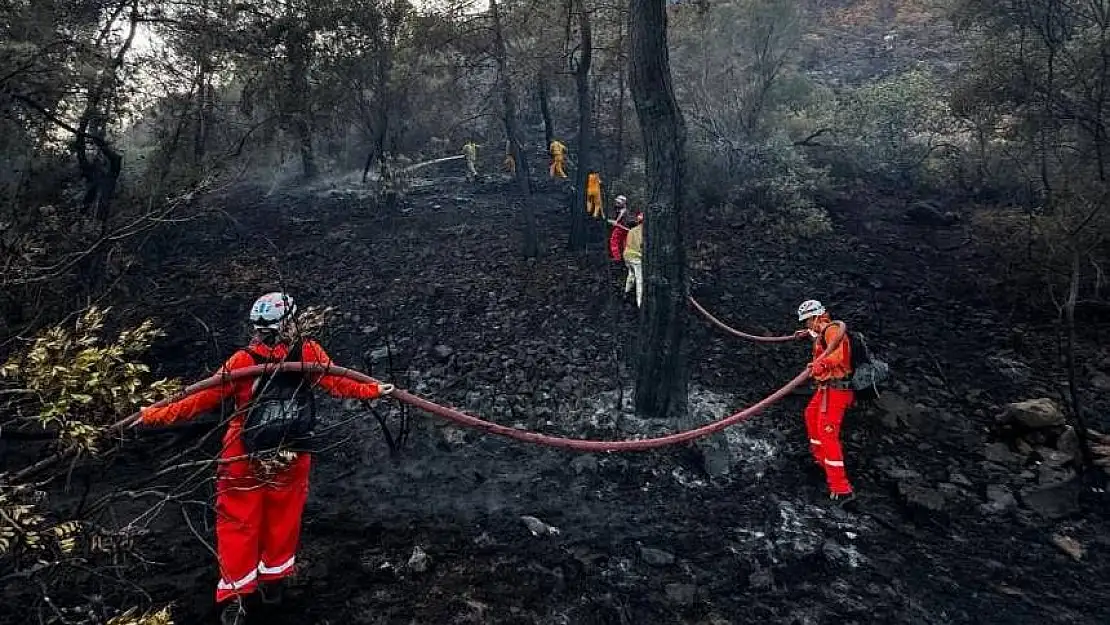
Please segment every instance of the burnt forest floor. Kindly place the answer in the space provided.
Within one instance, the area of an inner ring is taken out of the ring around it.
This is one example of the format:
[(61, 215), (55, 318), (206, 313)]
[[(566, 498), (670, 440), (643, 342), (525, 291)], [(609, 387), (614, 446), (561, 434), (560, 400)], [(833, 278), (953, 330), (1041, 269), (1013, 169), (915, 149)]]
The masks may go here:
[[(826, 503), (823, 480), (810, 463), (800, 413), (807, 396), (796, 395), (729, 432), (725, 461), (711, 468), (686, 451), (593, 456), (552, 451), (456, 430), (419, 414), (404, 454), (390, 460), (374, 420), (359, 407), (329, 402), (337, 447), (317, 459), (299, 559), (302, 567), (284, 606), (250, 621), (278, 625), (402, 623), (800, 623), (1107, 623), (1110, 619), (1110, 527), (1101, 502), (1064, 484), (1037, 502), (1020, 497), (1022, 460), (983, 456), (1004, 403), (1061, 393), (1053, 331), (995, 309), (979, 278), (991, 269), (974, 249), (947, 245), (965, 233), (912, 227), (896, 206), (848, 201), (832, 207), (837, 233), (814, 243), (767, 242), (728, 213), (699, 213), (689, 221), (693, 291), (710, 310), (748, 330), (790, 332), (797, 302), (815, 296), (855, 327), (864, 329), (898, 376), (878, 407), (852, 410), (843, 429), (849, 472), (860, 495), (858, 512), (846, 512)], [(520, 198), (499, 180), (471, 186), (458, 179), (437, 179), (415, 188), (391, 226), (376, 215), (358, 185), (340, 181), (307, 189), (236, 188), (208, 201), (222, 211), (169, 233), (147, 260), (150, 277), (136, 300), (165, 303), (150, 310), (170, 333), (158, 346), (159, 373), (198, 378), (218, 364), (244, 337), (244, 315), (254, 296), (274, 286), (288, 290), (303, 304), (336, 307), (323, 343), (338, 362), (373, 372), (421, 395), (507, 424), (570, 435), (615, 438), (673, 429), (673, 424), (641, 423), (627, 412), (636, 309), (619, 291), (625, 274), (600, 252), (571, 256), (565, 248), (567, 189), (545, 182), (531, 200), (539, 218), (543, 257), (532, 262), (520, 258)], [(211, 541), (211, 482), (202, 482), (185, 499), (166, 506), (139, 547), (152, 563), (128, 572), (155, 603), (174, 602), (178, 624), (212, 623), (216, 569), (204, 541)], [(721, 416), (761, 398), (801, 369), (808, 347), (751, 345), (719, 334), (692, 316), (689, 327), (692, 405), (700, 420)], [(95, 489), (129, 489), (186, 441), (159, 434), (94, 475)], [(1073, 538), (1087, 550), (1078, 562), (1053, 545), (1055, 534)], [(535, 537), (520, 518), (527, 514), (561, 531)], [(427, 554), (426, 570), (408, 565), (416, 546)], [(1098, 361), (1096, 338), (1084, 342), (1088, 361)], [(167, 478), (166, 484), (188, 484), (184, 474)], [(203, 459), (210, 446), (187, 457)]]

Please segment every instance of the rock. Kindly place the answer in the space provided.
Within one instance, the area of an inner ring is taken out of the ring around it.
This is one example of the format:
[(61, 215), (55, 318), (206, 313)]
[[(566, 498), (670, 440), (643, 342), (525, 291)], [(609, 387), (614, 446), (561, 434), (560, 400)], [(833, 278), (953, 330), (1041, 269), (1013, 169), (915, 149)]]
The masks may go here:
[(1064, 425), (1064, 415), (1052, 400), (1047, 398), (1038, 398), (1020, 402), (1012, 403), (1007, 406), (1004, 413), (1007, 420), (1016, 421), (1030, 428), (1036, 429)]
[(1041, 464), (1053, 467), (1061, 467), (1067, 464), (1073, 460), (1073, 456), (1057, 450), (1045, 447), (1037, 447), (1034, 451), (1040, 459)]
[(598, 463), (597, 456), (590, 454), (586, 455), (580, 455), (570, 462), (570, 466), (576, 474), (593, 473), (597, 471)]
[(429, 557), (419, 546), (415, 546), (411, 555), (407, 563), (408, 570), (414, 573), (422, 573), (426, 571), (429, 565)]
[(537, 518), (532, 516), (521, 516), (520, 518), (531, 532), (534, 536), (557, 535), (560, 533), (559, 529), (553, 526), (548, 525)]
[(964, 487), (972, 487), (973, 485), (971, 481), (967, 477), (960, 473), (956, 472), (951, 472), (949, 475), (949, 481), (954, 484)]
[(761, 590), (771, 589), (774, 584), (773, 572), (769, 569), (762, 568), (758, 568), (749, 575), (749, 586), (754, 589)]
[(1075, 429), (1069, 425), (1064, 430), (1057, 439), (1055, 447), (1058, 451), (1065, 454), (1070, 458), (1074, 459), (1079, 456), (1080, 451), (1078, 435)]
[(657, 549), (645, 547), (641, 547), (640, 551), (640, 555), (644, 562), (652, 566), (660, 567), (672, 565), (675, 561), (675, 556), (668, 552)]
[(995, 463), (1008, 466), (1018, 466), (1021, 462), (1021, 458), (1012, 452), (1007, 444), (1002, 442), (996, 442), (987, 445), (983, 451), (983, 456), (988, 460)]
[(1041, 485), (1051, 485), (1058, 484), (1070, 481), (1076, 477), (1076, 472), (1069, 468), (1045, 464), (1041, 464), (1037, 470), (1037, 483)]
[(445, 345), (440, 344), (435, 346), (433, 351), (436, 357), (442, 362), (446, 362), (454, 352), (451, 348)]
[(1069, 556), (1073, 558), (1077, 562), (1082, 560), (1086, 554), (1086, 550), (1083, 545), (1073, 538), (1059, 534), (1054, 534), (1051, 540), (1052, 544)]
[(895, 429), (911, 424), (919, 422), (919, 417), (922, 413), (921, 409), (913, 405), (899, 394), (891, 392), (885, 392), (874, 403), (881, 413), (880, 419), (884, 426)]
[(683, 584), (673, 583), (665, 585), (665, 594), (668, 600), (673, 603), (684, 606), (692, 605), (695, 601), (697, 593), (697, 586), (690, 584)]
[(1020, 494), (1023, 504), (1038, 515), (1047, 519), (1057, 519), (1065, 517), (1078, 510), (1080, 487), (1077, 480), (1027, 487), (1021, 490)]
[(946, 502), (944, 495), (940, 492), (932, 488), (919, 484), (904, 481), (898, 484), (898, 489), (901, 496), (908, 505), (919, 507), (931, 511), (938, 512), (944, 509)]
[(1094, 375), (1091, 379), (1091, 385), (1096, 389), (1103, 391), (1110, 391), (1110, 375), (1100, 372)]
[(1008, 487), (997, 484), (989, 484), (986, 489), (986, 493), (987, 503), (982, 506), (983, 511), (989, 514), (995, 514), (1007, 511), (1017, 506), (1017, 502), (1012, 492)]

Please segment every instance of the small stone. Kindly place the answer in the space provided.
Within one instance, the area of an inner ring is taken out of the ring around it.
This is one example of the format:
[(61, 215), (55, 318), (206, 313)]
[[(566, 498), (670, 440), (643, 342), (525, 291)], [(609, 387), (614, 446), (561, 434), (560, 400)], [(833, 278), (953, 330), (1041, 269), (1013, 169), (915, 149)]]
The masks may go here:
[(445, 345), (440, 344), (436, 346), (433, 351), (436, 357), (441, 361), (447, 361), (454, 352), (451, 348)]
[(1078, 435), (1075, 429), (1069, 425), (1064, 430), (1057, 439), (1056, 444), (1056, 449), (1060, 452), (1073, 459), (1079, 456), (1080, 450)]
[(1050, 398), (1038, 398), (1025, 401), (1008, 404), (1004, 413), (1008, 420), (1016, 421), (1030, 428), (1035, 429), (1063, 425), (1065, 420), (1062, 411)]
[(949, 474), (949, 481), (954, 484), (964, 487), (969, 487), (973, 486), (972, 482), (968, 478), (962, 474), (957, 472), (953, 472)]
[(1017, 502), (1012, 492), (1008, 487), (997, 484), (989, 484), (986, 489), (987, 504), (985, 504), (987, 511), (993, 513), (1004, 512), (1017, 506)]
[(754, 589), (760, 590), (764, 590), (772, 588), (774, 584), (774, 578), (771, 569), (758, 568), (749, 575), (749, 586)]
[(1086, 550), (1083, 545), (1073, 538), (1059, 534), (1054, 534), (1051, 540), (1053, 545), (1072, 558), (1077, 562), (1082, 560), (1086, 554)]
[(915, 484), (908, 482), (900, 482), (898, 485), (899, 492), (907, 504), (925, 509), (931, 511), (938, 512), (943, 510), (946, 504), (946, 500), (943, 494), (936, 490), (919, 484)]
[(1078, 510), (1080, 486), (1076, 480), (1028, 487), (1021, 490), (1021, 498), (1024, 505), (1037, 514), (1048, 519), (1057, 519), (1065, 517)]
[(411, 555), (407, 563), (407, 569), (414, 573), (422, 573), (427, 570), (429, 563), (429, 557), (419, 546), (415, 546)]
[(1100, 372), (1094, 375), (1091, 379), (1091, 385), (1096, 389), (1103, 391), (1110, 391), (1110, 375)]
[(533, 536), (556, 535), (560, 533), (559, 529), (553, 526), (548, 525), (537, 518), (533, 516), (529, 516), (525, 515), (520, 517)]
[(665, 585), (665, 594), (668, 600), (673, 603), (684, 606), (692, 605), (696, 599), (697, 587), (691, 584), (683, 584), (674, 583)]
[(657, 549), (645, 547), (641, 547), (640, 552), (641, 558), (649, 565), (658, 567), (669, 566), (675, 562), (675, 556), (668, 552)]
[(571, 468), (576, 474), (591, 473), (596, 472), (598, 465), (598, 461), (596, 456), (591, 454), (578, 456), (570, 463)]
[(987, 445), (983, 451), (983, 456), (989, 461), (1004, 465), (1013, 466), (1020, 464), (1021, 458), (1013, 453), (1007, 444), (1002, 442), (996, 442)]

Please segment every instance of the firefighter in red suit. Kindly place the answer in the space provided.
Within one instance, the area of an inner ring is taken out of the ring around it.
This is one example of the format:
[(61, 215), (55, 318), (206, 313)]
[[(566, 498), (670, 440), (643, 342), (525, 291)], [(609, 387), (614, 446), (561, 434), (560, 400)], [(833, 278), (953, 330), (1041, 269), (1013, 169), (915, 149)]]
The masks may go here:
[(813, 338), (813, 361), (809, 364), (816, 387), (816, 391), (805, 409), (805, 421), (812, 455), (819, 466), (824, 470), (831, 499), (845, 503), (853, 499), (853, 490), (847, 476), (840, 438), (841, 425), (846, 411), (854, 403), (854, 392), (850, 384), (852, 374), (851, 347), (847, 335), (829, 355), (821, 357), (840, 332), (823, 305), (818, 300), (806, 300), (798, 308), (798, 319), (806, 324), (806, 329), (798, 331), (798, 336)]
[[(303, 508), (307, 497), (311, 457), (309, 452), (282, 450), (261, 458), (249, 454), (244, 444), (244, 421), (255, 394), (255, 380), (244, 378), (182, 399), (164, 406), (143, 409), (141, 424), (159, 426), (185, 420), (219, 408), (226, 397), (234, 398), (236, 408), (224, 435), (216, 489), (216, 535), (220, 577), (216, 591), (216, 602), (224, 604), (220, 621), (225, 625), (240, 625), (245, 622), (244, 598), (260, 589), (264, 603), (276, 602), (280, 594), (276, 581), (294, 574)], [(220, 371), (231, 371), (266, 362), (279, 362), (291, 357), (306, 363), (331, 364), (331, 360), (319, 344), (309, 339), (298, 340), (294, 319), (296, 308), (292, 298), (282, 293), (270, 293), (256, 300), (249, 317), (257, 333), (247, 347), (232, 354)], [(319, 385), (334, 396), (368, 400), (392, 393), (392, 385), (356, 382), (342, 377), (320, 374), (301, 376), (309, 390)]]

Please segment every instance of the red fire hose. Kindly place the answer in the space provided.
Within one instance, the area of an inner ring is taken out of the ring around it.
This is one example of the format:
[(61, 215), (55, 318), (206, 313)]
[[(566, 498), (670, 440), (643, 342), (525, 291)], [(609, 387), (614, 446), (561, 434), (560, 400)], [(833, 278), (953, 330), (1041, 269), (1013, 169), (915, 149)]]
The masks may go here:
[[(395, 390), (389, 397), (462, 426), (523, 442), (583, 452), (617, 452), (640, 451), (684, 443), (712, 435), (753, 416), (798, 388), (810, 378), (811, 372), (808, 367), (782, 387), (762, 400), (730, 416), (694, 429), (659, 437), (635, 440), (605, 441), (574, 439), (525, 431), (491, 422), (432, 402), (402, 390)], [(380, 383), (359, 371), (332, 365), (327, 366), (314, 363), (291, 362), (274, 365), (257, 365), (215, 375), (188, 387), (176, 399), (238, 380), (281, 371), (315, 373), (339, 376), (366, 383)], [(842, 330), (826, 349), (824, 356), (837, 347), (845, 334), (843, 324), (839, 324)], [(114, 425), (117, 429), (137, 422), (141, 415), (137, 413)], [(174, 400), (164, 400), (154, 405), (159, 406), (167, 404)]]
[(688, 299), (693, 308), (705, 317), (709, 322), (728, 333), (734, 336), (748, 340), (765, 343), (776, 343), (793, 341), (797, 339), (794, 335), (772, 336), (764, 336), (749, 334), (733, 328), (727, 325), (715, 317), (697, 302), (692, 296), (688, 296)]

